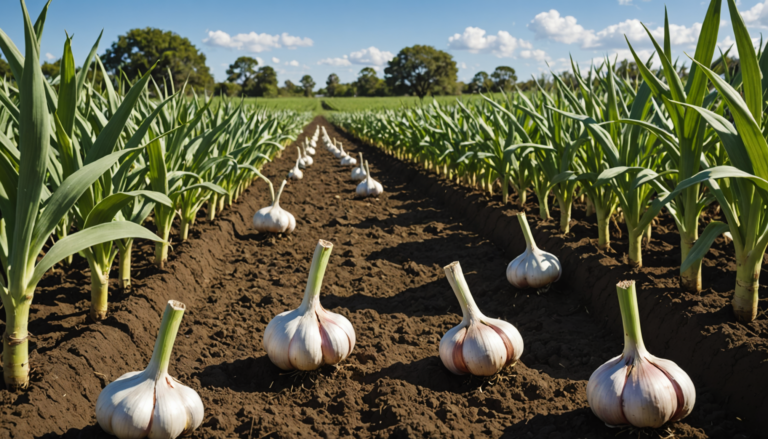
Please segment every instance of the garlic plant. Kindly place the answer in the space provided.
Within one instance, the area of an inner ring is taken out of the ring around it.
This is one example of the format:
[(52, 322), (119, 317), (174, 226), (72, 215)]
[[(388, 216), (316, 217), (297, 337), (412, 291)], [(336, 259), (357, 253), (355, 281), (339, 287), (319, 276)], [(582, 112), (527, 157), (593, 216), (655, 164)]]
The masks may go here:
[(478, 376), (492, 376), (508, 366), (514, 365), (522, 355), (524, 344), (521, 336), (513, 325), (505, 321), (486, 317), (478, 308), (471, 294), (461, 269), (459, 261), (450, 264), (444, 268), (446, 276), (459, 301), (464, 316), (461, 323), (447, 332), (441, 340), (439, 348), (440, 357), (444, 365), (452, 372), (459, 375), (468, 373)]
[(357, 160), (351, 156), (347, 154), (341, 159), (340, 164), (343, 166), (354, 166), (357, 164)]
[(270, 192), (272, 196), (272, 205), (261, 209), (257, 211), (253, 218), (253, 223), (256, 230), (260, 232), (279, 233), (292, 233), (296, 226), (295, 217), (290, 213), (286, 211), (279, 206), (279, 200), (287, 181), (284, 179), (276, 196), (274, 194), (274, 190), (271, 182), (269, 182)]
[(530, 229), (524, 212), (520, 212), (517, 216), (526, 242), (526, 250), (509, 264), (506, 271), (506, 275), (509, 282), (514, 286), (518, 288), (542, 288), (558, 280), (561, 275), (561, 265), (557, 257), (552, 254), (539, 249), (535, 242)]
[(380, 183), (374, 180), (371, 176), (370, 170), (367, 161), (365, 161), (365, 171), (366, 175), (365, 180), (358, 184), (356, 188), (356, 195), (359, 197), (363, 197), (378, 196), (384, 192), (383, 187)]
[(173, 345), (186, 307), (183, 303), (171, 300), (166, 307), (152, 357), (147, 368), (141, 372), (128, 372), (108, 385), (101, 391), (96, 404), (96, 418), (103, 431), (121, 438), (174, 438), (188, 434), (200, 426), (204, 416), (204, 406), (197, 392), (181, 383), (168, 374), (168, 368)]
[(351, 179), (354, 181), (361, 181), (365, 179), (367, 174), (364, 168), (363, 156), (360, 151), (359, 156), (360, 159), (359, 164), (360, 165), (353, 168), (351, 174)]
[(314, 162), (312, 156), (308, 153), (306, 148), (306, 144), (302, 144), (300, 147), (300, 156), (306, 167), (312, 166)]
[(343, 152), (343, 148), (340, 142), (336, 141), (335, 142), (336, 144), (331, 152), (332, 152), (335, 158), (339, 159), (343, 157), (345, 153)]
[(687, 374), (672, 361), (655, 357), (648, 352), (643, 343), (634, 281), (622, 281), (617, 286), (617, 290), (624, 331), (625, 346), (622, 354), (610, 360), (601, 366), (591, 375), (587, 387), (587, 400), (594, 414), (609, 426), (630, 425), (641, 428), (646, 427), (658, 428), (667, 422), (680, 420), (690, 414), (695, 403), (696, 392), (693, 384)]
[(305, 149), (306, 154), (313, 155), (317, 154), (316, 153), (315, 147), (312, 145), (305, 139), (304, 149)]
[(264, 333), (264, 346), (271, 361), (283, 370), (314, 370), (325, 364), (331, 365), (341, 362), (351, 353), (356, 341), (354, 329), (349, 321), (345, 317), (325, 310), (320, 303), (320, 292), (323, 278), (333, 247), (332, 243), (320, 239), (315, 250), (310, 269), (309, 277), (303, 300), (299, 308), (281, 313), (270, 321)]
[(301, 158), (298, 158), (295, 165), (290, 171), (288, 175), (288, 179), (293, 180), (301, 180), (303, 177), (303, 173), (300, 167)]

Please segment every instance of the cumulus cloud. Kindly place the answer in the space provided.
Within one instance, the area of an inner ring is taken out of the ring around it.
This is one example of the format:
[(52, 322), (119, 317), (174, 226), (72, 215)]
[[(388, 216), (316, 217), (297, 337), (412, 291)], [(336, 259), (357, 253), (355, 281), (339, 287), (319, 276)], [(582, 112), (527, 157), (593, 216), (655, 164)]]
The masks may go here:
[(46, 53), (45, 56), (49, 61), (56, 59), (56, 57), (54, 55), (50, 53)]
[(527, 59), (531, 59), (535, 60), (539, 62), (544, 62), (550, 60), (550, 58), (545, 51), (538, 49), (534, 50), (524, 50), (520, 52), (521, 58)]
[(297, 67), (300, 65), (298, 61), (297, 60), (294, 60), (290, 61), (286, 61), (285, 64), (293, 67)]
[[(610, 25), (599, 31), (586, 29), (578, 23), (576, 18), (572, 16), (561, 16), (557, 10), (553, 9), (549, 11), (537, 14), (528, 26), (534, 32), (537, 39), (546, 39), (568, 44), (577, 44), (586, 49), (609, 49), (622, 50), (626, 49), (626, 43), (625, 36), (636, 48), (651, 48), (652, 44), (640, 20), (636, 19), (629, 19), (617, 24)], [(670, 24), (671, 45), (690, 47), (696, 44), (702, 26), (700, 22), (689, 26)], [(664, 37), (664, 27), (657, 27), (650, 30), (655, 39), (662, 45)]]
[(352, 52), (348, 55), (344, 55), (343, 57), (327, 58), (318, 61), (318, 65), (349, 66), (353, 64), (370, 66), (377, 70), (378, 70), (394, 57), (393, 53), (388, 51), (384, 51), (372, 46), (371, 47), (357, 51)]
[(271, 59), (273, 63), (277, 64), (280, 63), (280, 59), (276, 57), (272, 57)]
[(243, 33), (232, 36), (221, 30), (215, 31), (208, 31), (208, 37), (203, 39), (203, 43), (213, 46), (237, 49), (255, 53), (266, 51), (279, 48), (295, 49), (299, 47), (311, 47), (313, 44), (313, 40), (309, 38), (292, 36), (287, 33), (283, 33), (279, 35), (271, 35), (264, 33), (259, 34), (255, 32)]
[(371, 47), (350, 53), (348, 59), (355, 64), (377, 66), (381, 66), (387, 63), (395, 56), (392, 52), (386, 51), (382, 51), (375, 47), (371, 46)]
[(745, 11), (742, 11), (742, 16), (747, 26), (762, 28), (768, 28), (768, 0), (762, 2)]
[(632, 0), (618, 0), (619, 5), (627, 6), (631, 6), (632, 4)]
[(533, 49), (532, 44), (528, 41), (514, 37), (506, 31), (498, 31), (496, 35), (487, 35), (484, 29), (470, 26), (465, 29), (463, 33), (457, 33), (449, 37), (448, 48), (456, 50), (466, 50), (472, 53), (492, 53), (498, 57), (514, 57), (517, 50), (522, 49), (529, 51)]
[(351, 65), (347, 55), (343, 56), (345, 57), (339, 58), (326, 58), (318, 61), (318, 65), (322, 65), (343, 66), (347, 66)]

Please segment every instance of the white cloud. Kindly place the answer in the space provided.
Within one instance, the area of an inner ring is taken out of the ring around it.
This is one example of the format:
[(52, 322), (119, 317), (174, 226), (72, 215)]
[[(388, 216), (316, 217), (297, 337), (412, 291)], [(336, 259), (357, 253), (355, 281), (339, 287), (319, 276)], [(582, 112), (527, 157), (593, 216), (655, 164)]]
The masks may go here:
[(460, 64), (459, 62), (459, 68), (463, 69), (467, 69), (467, 64), (465, 62), (461, 62)]
[(538, 49), (534, 50), (524, 50), (520, 52), (521, 58), (528, 59), (533, 59), (539, 62), (544, 62), (549, 60), (550, 58), (545, 51)]
[(294, 60), (290, 61), (286, 61), (285, 64), (293, 67), (297, 67), (300, 65), (298, 61), (297, 60)]
[(352, 65), (347, 55), (342, 58), (326, 58), (321, 60), (316, 64), (321, 65), (344, 66)]
[(487, 35), (484, 29), (470, 26), (465, 29), (463, 33), (459, 34), (457, 33), (449, 38), (448, 48), (456, 50), (466, 50), (472, 53), (492, 53), (498, 57), (515, 57), (515, 52), (519, 49), (529, 52), (531, 52), (533, 48), (532, 44), (528, 41), (514, 37), (506, 31), (498, 31), (496, 35)]
[(272, 57), (271, 59), (273, 63), (277, 64), (280, 63), (280, 59), (276, 57)]
[(618, 0), (619, 5), (627, 6), (631, 6), (632, 4), (632, 0)]
[(49, 61), (56, 59), (56, 58), (53, 54), (49, 53), (46, 53), (45, 56)]
[(208, 37), (202, 40), (204, 43), (212, 46), (231, 48), (257, 53), (279, 48), (283, 48), (294, 49), (298, 47), (310, 47), (314, 44), (312, 39), (293, 36), (286, 33), (278, 35), (271, 35), (264, 33), (258, 34), (254, 32), (247, 33), (243, 33), (232, 36), (221, 30), (215, 31), (208, 31)]
[(768, 0), (762, 2), (757, 4), (750, 9), (742, 12), (742, 16), (747, 26), (762, 28), (768, 28)]
[[(561, 16), (557, 10), (553, 9), (547, 12), (543, 12), (535, 16), (527, 27), (535, 32), (536, 39), (547, 39), (567, 44), (578, 44), (585, 49), (614, 49), (618, 51), (627, 49), (625, 37), (637, 48), (653, 48), (652, 44), (640, 20), (636, 19), (629, 19), (617, 24), (610, 25), (599, 31), (586, 29), (578, 23), (576, 18), (572, 16)], [(695, 23), (689, 26), (670, 24), (671, 45), (683, 46), (687, 48), (695, 46), (702, 27), (701, 23)], [(649, 29), (659, 44), (663, 44), (664, 36), (664, 27)]]
[(259, 66), (260, 65), (264, 65), (264, 60), (258, 56), (254, 58), (257, 60)]
[(350, 53), (348, 58), (353, 64), (376, 66), (382, 66), (391, 60), (395, 56), (392, 52), (386, 51), (382, 51), (375, 47), (371, 46), (371, 47)]

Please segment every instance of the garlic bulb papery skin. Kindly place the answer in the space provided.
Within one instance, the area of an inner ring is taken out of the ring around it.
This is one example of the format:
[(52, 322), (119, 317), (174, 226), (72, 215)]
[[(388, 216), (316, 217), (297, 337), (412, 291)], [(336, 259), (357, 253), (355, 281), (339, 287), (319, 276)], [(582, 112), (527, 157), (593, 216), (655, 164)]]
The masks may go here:
[(257, 231), (261, 232), (276, 233), (289, 233), (293, 232), (296, 226), (296, 221), (294, 216), (290, 213), (286, 211), (279, 206), (279, 200), (286, 184), (286, 180), (284, 180), (277, 195), (272, 197), (273, 201), (272, 205), (261, 209), (257, 211), (253, 218), (253, 224)]
[(669, 421), (677, 421), (691, 413), (695, 403), (696, 392), (693, 383), (685, 372), (672, 361), (655, 357), (646, 351), (642, 336), (634, 281), (624, 281), (616, 285), (623, 324), (625, 345), (623, 353), (602, 365), (591, 375), (587, 387), (587, 400), (594, 414), (609, 426), (631, 425), (639, 428), (648, 427), (657, 428)]
[(313, 257), (304, 298), (299, 308), (281, 313), (270, 321), (264, 333), (264, 347), (271, 361), (280, 368), (286, 370), (296, 369), (305, 371), (314, 370), (323, 365), (337, 364), (347, 358), (353, 349), (356, 341), (355, 332), (349, 320), (343, 316), (325, 310), (320, 303), (320, 293), (323, 277), (329, 261), (333, 246), (330, 242), (320, 240), (317, 245)]
[(362, 153), (359, 153), (359, 166), (354, 167), (351, 172), (351, 180), (356, 181), (360, 181), (365, 179), (367, 174), (366, 173), (364, 167), (363, 157)]
[(335, 158), (339, 159), (343, 157), (342, 156), (343, 151), (341, 148), (341, 143), (340, 145), (337, 141), (337, 145), (335, 145), (333, 150), (332, 151), (333, 154)]
[(343, 158), (348, 156), (348, 152), (347, 154), (343, 149), (343, 146), (340, 142), (338, 145), (340, 153), (340, 154), (339, 158)]
[(350, 155), (346, 155), (341, 159), (340, 164), (342, 166), (354, 166), (357, 164), (357, 160), (351, 156)]
[(296, 163), (294, 167), (291, 170), (288, 175), (288, 179), (293, 180), (301, 180), (303, 177), (303, 173), (301, 169), (300, 168), (300, 163), (301, 159), (299, 158)]
[(99, 424), (104, 431), (121, 439), (137, 439), (144, 438), (157, 439), (164, 438), (172, 439), (189, 433), (200, 426), (204, 417), (204, 408), (202, 400), (194, 390), (182, 384), (167, 373), (173, 345), (186, 307), (183, 303), (171, 300), (166, 306), (152, 357), (147, 368), (141, 372), (128, 372), (108, 385), (101, 391), (96, 404), (96, 417)]
[(521, 212), (517, 214), (526, 243), (526, 250), (509, 264), (506, 271), (506, 275), (509, 282), (518, 289), (533, 288), (539, 289), (559, 280), (562, 272), (561, 265), (557, 257), (538, 248), (535, 242), (524, 213)]
[(304, 148), (305, 154), (314, 155), (316, 154), (315, 145), (310, 144), (305, 138)]
[(522, 355), (524, 347), (523, 339), (517, 329), (511, 324), (502, 320), (489, 318), (482, 314), (474, 300), (465, 279), (459, 262), (454, 262), (443, 268), (446, 276), (459, 301), (464, 316), (461, 323), (447, 332), (440, 341), (439, 354), (444, 365), (454, 374), (461, 375), (468, 373), (477, 376), (492, 376), (508, 366), (514, 365)]
[(363, 197), (378, 196), (384, 192), (383, 187), (380, 183), (374, 180), (371, 176), (369, 167), (367, 161), (365, 161), (365, 167), (366, 177), (362, 182), (357, 185), (356, 190), (356, 196)]

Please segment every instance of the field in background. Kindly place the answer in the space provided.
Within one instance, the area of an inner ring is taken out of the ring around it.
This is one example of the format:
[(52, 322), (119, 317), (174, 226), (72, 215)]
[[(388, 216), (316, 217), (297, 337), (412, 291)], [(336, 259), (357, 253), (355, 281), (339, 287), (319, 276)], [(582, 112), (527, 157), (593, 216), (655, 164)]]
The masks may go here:
[[(396, 109), (404, 106), (413, 107), (421, 105), (419, 98), (411, 96), (399, 96), (395, 97), (315, 97), (311, 98), (301, 97), (266, 98), (245, 98), (246, 103), (258, 105), (276, 109), (286, 109), (298, 111), (310, 111), (314, 114), (321, 114), (326, 115), (338, 111), (360, 111), (372, 109)], [(482, 100), (481, 95), (462, 95), (458, 96), (424, 97), (423, 104), (431, 104), (433, 98), (442, 104), (455, 102), (458, 98), (464, 102)], [(495, 95), (502, 96), (500, 93)]]

